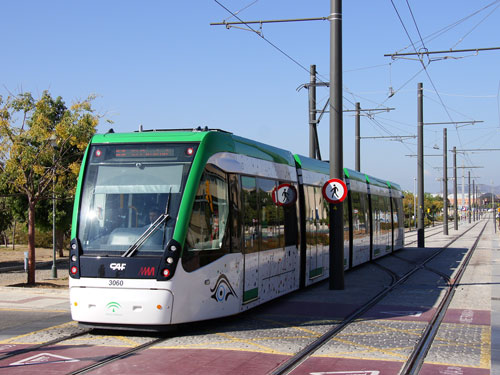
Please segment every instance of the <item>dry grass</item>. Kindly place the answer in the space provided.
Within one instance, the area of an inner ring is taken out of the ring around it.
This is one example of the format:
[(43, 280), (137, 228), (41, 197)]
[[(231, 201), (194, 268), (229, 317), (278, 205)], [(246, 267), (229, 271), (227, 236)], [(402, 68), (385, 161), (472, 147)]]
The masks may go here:
[[(58, 279), (52, 279), (50, 269), (41, 270), (37, 268), (36, 277), (36, 283), (33, 285), (26, 284), (26, 275), (23, 271), (14, 272), (0, 273), (0, 285), (25, 288), (46, 288), (55, 289), (68, 287), (68, 273), (66, 268), (62, 269), (58, 266)], [(27, 245), (16, 245), (14, 250), (11, 246), (7, 247), (3, 246), (0, 247), (0, 267), (7, 267), (19, 264), (24, 264), (24, 253), (28, 251)], [(45, 248), (36, 248), (35, 253), (35, 259), (37, 263), (44, 262), (51, 262), (53, 259), (53, 249)], [(64, 258), (69, 258), (69, 250), (64, 250)], [(56, 251), (56, 259), (63, 259), (58, 256)]]
[[(28, 252), (28, 248), (27, 245), (16, 245), (14, 250), (10, 244), (9, 247), (0, 246), (0, 263), (9, 262), (24, 262), (24, 252)], [(45, 248), (35, 248), (35, 258), (37, 262), (51, 261), (53, 257), (53, 249)], [(63, 252), (65, 257), (69, 257), (69, 250), (64, 249)], [(59, 259), (59, 257), (56, 250), (56, 259)]]

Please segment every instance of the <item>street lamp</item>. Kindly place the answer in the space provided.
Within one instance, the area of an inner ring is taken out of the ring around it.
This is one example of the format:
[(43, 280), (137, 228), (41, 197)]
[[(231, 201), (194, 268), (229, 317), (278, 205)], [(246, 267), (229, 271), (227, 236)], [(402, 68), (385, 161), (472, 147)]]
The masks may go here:
[[(56, 216), (55, 211), (55, 152), (53, 153), (52, 164), (53, 171), (52, 176), (52, 222), (53, 254), (53, 261), (51, 270), (52, 272), (52, 278), (55, 279), (57, 278), (56, 257), (56, 243), (55, 220)], [(57, 146), (56, 138), (55, 134), (50, 137), (50, 143), (53, 148)]]

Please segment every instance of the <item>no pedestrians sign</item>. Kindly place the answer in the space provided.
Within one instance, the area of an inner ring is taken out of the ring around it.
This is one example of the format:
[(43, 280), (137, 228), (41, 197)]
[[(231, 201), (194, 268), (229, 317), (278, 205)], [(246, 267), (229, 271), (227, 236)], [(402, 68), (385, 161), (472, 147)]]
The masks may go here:
[(323, 185), (322, 192), (323, 196), (328, 202), (333, 204), (343, 202), (347, 195), (348, 190), (346, 184), (340, 179), (333, 178), (329, 180)]

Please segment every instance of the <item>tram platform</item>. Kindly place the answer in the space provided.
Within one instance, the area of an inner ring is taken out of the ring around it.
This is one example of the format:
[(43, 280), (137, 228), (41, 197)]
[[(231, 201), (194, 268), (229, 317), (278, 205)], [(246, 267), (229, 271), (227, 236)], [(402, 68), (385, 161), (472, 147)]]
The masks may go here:
[[(445, 292), (446, 280), (453, 280), (459, 264), (467, 251), (474, 245), (482, 227), (486, 226), (442, 323), (420, 374), (500, 374), (500, 230), (494, 230), (493, 220), (488, 218), (470, 223), (461, 223), (456, 231), (450, 223), (448, 236), (444, 235), (441, 227), (426, 228), (425, 248), (416, 248), (416, 232), (406, 233), (405, 249), (345, 273), (345, 290), (330, 290), (328, 281), (291, 294), (234, 317), (182, 326), (163, 343), (103, 368), (106, 374), (128, 374), (127, 370), (163, 374), (167, 362), (170, 373), (243, 374), (266, 374), (310, 342), (314, 340), (383, 290), (423, 259), (443, 248), (456, 236), (464, 234), (425, 267), (420, 267), (409, 281), (399, 286), (378, 304), (363, 314), (358, 320), (317, 351), (292, 374), (348, 374), (397, 374), (414, 341), (419, 336), (438, 305), (440, 298)], [(51, 328), (71, 325), (67, 289), (28, 289), (2, 285), (0, 289), (0, 353), (10, 347), (39, 343), (51, 335)], [(124, 338), (98, 336), (85, 343), (80, 355), (70, 344), (58, 349), (57, 354), (75, 360), (65, 363), (64, 373), (78, 369), (78, 354), (88, 360), (101, 358), (104, 352), (128, 345), (133, 346), (138, 337)], [(51, 363), (35, 366), (31, 363), (30, 370), (45, 371)]]

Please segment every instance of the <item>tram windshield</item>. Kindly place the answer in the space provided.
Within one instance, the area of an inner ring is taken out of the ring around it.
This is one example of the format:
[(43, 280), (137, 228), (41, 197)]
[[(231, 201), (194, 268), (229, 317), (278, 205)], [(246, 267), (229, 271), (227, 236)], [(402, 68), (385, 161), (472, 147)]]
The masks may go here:
[[(162, 253), (167, 243), (171, 239), (178, 212), (181, 197), (186, 179), (196, 148), (195, 144), (150, 144), (132, 145), (115, 144), (111, 145), (95, 145), (91, 146), (82, 187), (82, 194), (79, 218), (78, 235), (84, 255), (119, 255), (125, 253), (132, 245), (137, 246), (137, 241), (145, 232), (148, 238), (134, 250), (134, 255), (152, 255)], [(153, 230), (148, 228), (168, 210), (169, 218)]]

